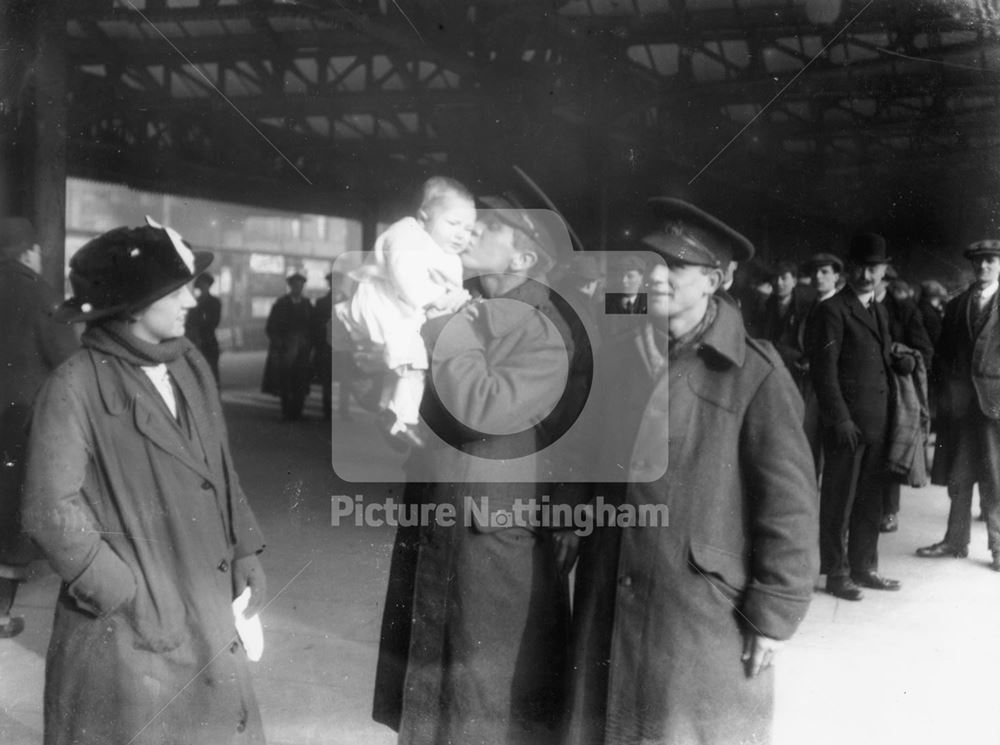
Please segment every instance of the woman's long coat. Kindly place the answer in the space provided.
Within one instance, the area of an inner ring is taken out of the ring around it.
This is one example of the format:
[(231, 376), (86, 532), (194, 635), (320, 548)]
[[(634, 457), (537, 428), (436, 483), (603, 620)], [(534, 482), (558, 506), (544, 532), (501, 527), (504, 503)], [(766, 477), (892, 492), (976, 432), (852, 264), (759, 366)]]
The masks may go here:
[(263, 743), (263, 735), (245, 654), (234, 629), (232, 563), (263, 548), (260, 535), (233, 468), (220, 403), (205, 360), (188, 344), (188, 351), (168, 369), (201, 379), (205, 400), (189, 401), (197, 443), (186, 436), (140, 368), (89, 348), (76, 354), (53, 374), (38, 396), (32, 428), (26, 491), (26, 527), (63, 580), (46, 664), (45, 745), (79, 745)]
[(768, 742), (772, 712), (773, 670), (748, 680), (741, 659), (744, 636), (749, 630), (778, 640), (790, 637), (807, 611), (818, 567), (818, 499), (813, 464), (801, 423), (802, 401), (788, 373), (771, 346), (747, 338), (737, 310), (720, 301), (716, 320), (701, 339), (700, 347), (670, 360), (668, 373), (656, 375), (640, 333), (613, 341), (601, 356), (620, 372), (612, 389), (604, 392), (611, 413), (604, 418), (609, 456), (629, 473), (629, 484), (618, 497), (630, 505), (667, 505), (668, 527), (599, 528), (584, 545), (578, 572), (575, 618), (574, 685), (569, 743), (708, 745)]

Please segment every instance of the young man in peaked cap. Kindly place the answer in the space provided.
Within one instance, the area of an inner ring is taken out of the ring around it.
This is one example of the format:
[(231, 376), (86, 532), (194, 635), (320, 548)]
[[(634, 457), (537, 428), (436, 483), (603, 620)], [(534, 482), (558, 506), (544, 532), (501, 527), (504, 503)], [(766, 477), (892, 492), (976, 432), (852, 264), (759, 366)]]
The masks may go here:
[(1000, 284), (1000, 240), (991, 239), (974, 242), (964, 253), (972, 264), (976, 279), (974, 285), (947, 304), (934, 359), (936, 384), (938, 393), (938, 437), (932, 475), (934, 484), (946, 485), (951, 502), (946, 533), (942, 541), (918, 550), (916, 555), (927, 558), (967, 556), (970, 539), (971, 502), (973, 486), (978, 483), (987, 530), (992, 569), (1000, 572), (1000, 381), (1000, 318), (998, 314), (998, 288)]
[(648, 323), (610, 342), (602, 356), (622, 372), (604, 395), (610, 416), (604, 417), (606, 457), (628, 469), (627, 483), (606, 488), (604, 499), (630, 505), (666, 505), (670, 526), (600, 527), (582, 548), (577, 584), (571, 720), (567, 743), (653, 742), (680, 745), (770, 741), (773, 706), (773, 660), (783, 641), (791, 637), (807, 611), (817, 568), (817, 494), (812, 460), (801, 424), (802, 401), (788, 372), (771, 345), (748, 338), (737, 307), (716, 297), (729, 260), (744, 261), (754, 254), (750, 241), (714, 217), (679, 199), (658, 199), (662, 223), (639, 243), (641, 248), (658, 253), (666, 264), (653, 267), (648, 275)]

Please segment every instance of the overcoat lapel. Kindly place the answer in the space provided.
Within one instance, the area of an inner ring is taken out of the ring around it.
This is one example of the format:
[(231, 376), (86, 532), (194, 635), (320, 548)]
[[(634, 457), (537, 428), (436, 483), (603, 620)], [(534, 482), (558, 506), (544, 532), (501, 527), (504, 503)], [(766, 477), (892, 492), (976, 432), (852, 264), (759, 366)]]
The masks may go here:
[(882, 331), (879, 323), (876, 322), (876, 318), (863, 306), (855, 293), (851, 292), (850, 304), (852, 315), (859, 321), (873, 332), (877, 337), (882, 338)]
[(137, 430), (166, 453), (172, 456), (204, 478), (210, 480), (211, 474), (206, 463), (194, 453), (192, 443), (187, 442), (178, 424), (169, 414), (165, 414), (161, 402), (152, 399), (152, 395), (142, 391), (135, 395), (135, 419)]
[(139, 432), (159, 448), (205, 479), (211, 480), (211, 474), (205, 461), (194, 453), (177, 423), (169, 414), (154, 388), (142, 384), (138, 376), (144, 375), (141, 371), (115, 358), (94, 353), (91, 358), (95, 368), (102, 398), (108, 412), (119, 417), (127, 412), (129, 399), (133, 404), (135, 425)]

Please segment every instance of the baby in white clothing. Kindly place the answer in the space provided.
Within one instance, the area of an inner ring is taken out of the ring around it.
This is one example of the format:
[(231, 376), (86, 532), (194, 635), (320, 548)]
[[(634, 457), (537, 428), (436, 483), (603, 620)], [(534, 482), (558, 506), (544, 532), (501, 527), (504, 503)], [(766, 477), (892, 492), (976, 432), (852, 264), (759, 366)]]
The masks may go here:
[(389, 374), (382, 394), (382, 407), (389, 432), (398, 442), (421, 444), (417, 426), (428, 358), (420, 331), (429, 311), (455, 312), (471, 298), (462, 286), (462, 266), (460, 254), (468, 248), (476, 218), (474, 198), (460, 182), (444, 177), (431, 177), (422, 187), (420, 206), (415, 217), (406, 217), (392, 224), (376, 240), (372, 263), (351, 274), (359, 283), (351, 299), (337, 305), (335, 311), (354, 339), (381, 347)]

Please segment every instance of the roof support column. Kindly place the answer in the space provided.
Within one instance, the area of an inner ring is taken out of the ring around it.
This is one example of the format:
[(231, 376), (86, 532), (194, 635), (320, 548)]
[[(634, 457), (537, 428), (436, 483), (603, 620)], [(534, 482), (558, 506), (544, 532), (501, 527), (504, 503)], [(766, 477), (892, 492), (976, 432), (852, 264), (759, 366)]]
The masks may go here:
[(42, 275), (58, 290), (64, 286), (65, 243), (67, 110), (65, 40), (66, 0), (9, 0), (0, 17), (0, 31), (11, 43), (0, 61), (5, 72), (0, 91), (0, 212), (24, 215), (34, 222), (43, 255)]

